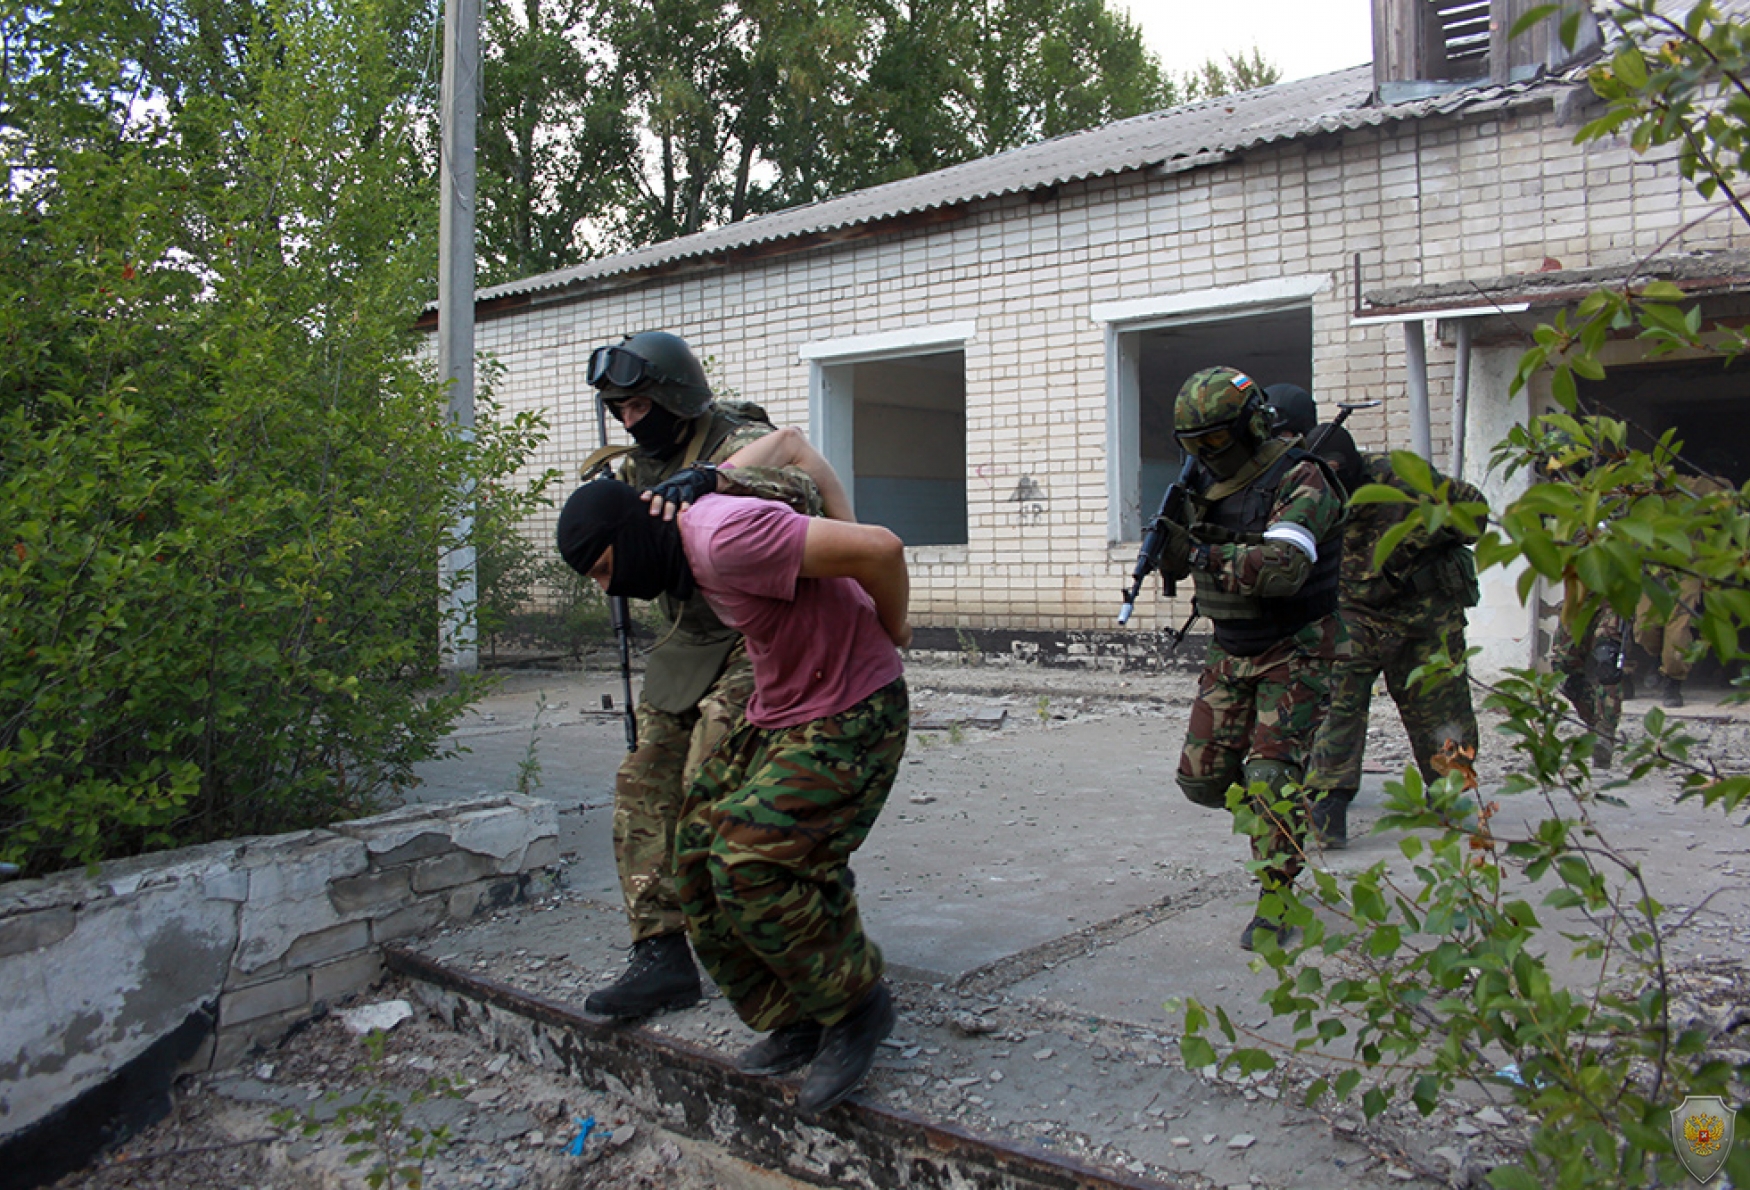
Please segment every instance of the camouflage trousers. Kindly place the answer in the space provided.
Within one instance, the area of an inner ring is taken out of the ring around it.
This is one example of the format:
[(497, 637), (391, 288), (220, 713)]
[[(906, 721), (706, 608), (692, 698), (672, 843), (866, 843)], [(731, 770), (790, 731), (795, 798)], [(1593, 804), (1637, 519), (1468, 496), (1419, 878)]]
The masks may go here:
[(1620, 642), (1623, 631), (1623, 619), (1606, 606), (1597, 612), (1583, 635), (1576, 640), (1564, 625), (1559, 629), (1550, 654), (1550, 664), (1553, 671), (1567, 676), (1561, 690), (1572, 704), (1583, 723), (1599, 737), (1601, 756), (1615, 743), (1622, 712), (1622, 687), (1620, 681), (1608, 682), (1601, 680), (1609, 667), (1598, 658), (1601, 641), (1607, 652), (1612, 641)]
[(899, 679), (845, 712), (792, 728), (764, 730), (745, 723), (704, 763), (688, 795), (677, 835), (675, 860), (678, 888), (696, 955), (745, 1023), (761, 1032), (809, 1020), (834, 1025), (868, 992), (885, 970), (881, 952), (864, 932), (846, 863), (870, 832), (892, 787), (908, 736), (909, 708), (904, 679)]
[(743, 646), (735, 647), (722, 671), (695, 707), (684, 714), (668, 713), (641, 701), (637, 709), (638, 747), (624, 759), (617, 773), (613, 833), (614, 853), (633, 943), (686, 928), (672, 870), (675, 834), (685, 796), (704, 759), (739, 725), (754, 688), (753, 671)]
[(1478, 728), (1467, 677), (1460, 673), (1448, 674), (1432, 685), (1411, 685), (1409, 674), (1444, 650), (1451, 658), (1462, 659), (1465, 649), (1463, 609), (1449, 608), (1441, 615), (1418, 623), (1345, 609), (1344, 618), (1350, 641), (1351, 656), (1334, 664), (1330, 707), (1317, 733), (1307, 783), (1310, 789), (1347, 791), (1351, 796), (1360, 784), (1372, 695), (1376, 680), (1383, 673), (1423, 778), (1431, 782), (1439, 776), (1431, 761), (1449, 739), (1473, 751), (1478, 745)]
[[(1332, 662), (1347, 654), (1343, 629), (1334, 614), (1304, 628), (1256, 657), (1233, 656), (1212, 642), (1192, 709), (1176, 778), (1189, 800), (1213, 808), (1225, 808), (1226, 790), (1235, 783), (1245, 784), (1247, 763), (1271, 760), (1289, 768), (1295, 781), (1303, 777), (1330, 694)], [(1305, 829), (1303, 812), (1284, 817), (1257, 805), (1272, 825), (1267, 836), (1252, 838), (1253, 858), (1273, 862), (1263, 875), (1266, 884), (1292, 882), (1301, 867)]]

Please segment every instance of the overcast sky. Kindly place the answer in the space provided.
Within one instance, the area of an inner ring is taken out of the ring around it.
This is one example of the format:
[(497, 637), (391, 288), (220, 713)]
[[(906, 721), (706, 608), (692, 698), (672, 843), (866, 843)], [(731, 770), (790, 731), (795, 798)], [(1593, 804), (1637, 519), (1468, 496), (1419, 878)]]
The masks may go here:
[(1370, 0), (1111, 0), (1112, 7), (1127, 10), (1143, 31), (1144, 40), (1169, 72), (1180, 77), (1212, 56), (1223, 61), (1229, 53), (1246, 54), (1256, 45), (1266, 60), (1282, 68), (1285, 82), (1371, 62)]

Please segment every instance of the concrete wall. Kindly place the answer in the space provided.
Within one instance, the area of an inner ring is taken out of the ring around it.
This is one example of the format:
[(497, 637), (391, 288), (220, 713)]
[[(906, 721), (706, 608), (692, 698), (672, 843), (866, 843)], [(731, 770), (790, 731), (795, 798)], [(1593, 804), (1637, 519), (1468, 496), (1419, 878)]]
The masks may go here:
[(367, 987), (381, 973), (380, 945), (521, 898), (558, 858), (557, 813), (551, 802), (503, 793), (439, 805), (422, 805), (318, 830), (194, 847), (0, 887), (0, 1150), (70, 1107), (173, 1034), (187, 1041), (176, 1060), (185, 1067), (225, 1067), (312, 1014), (316, 1005)]
[[(965, 347), (968, 546), (911, 551), (913, 623), (924, 627), (1109, 631), (1137, 543), (1111, 541), (1108, 333), (1094, 309), (1297, 278), (1328, 281), (1311, 297), (1314, 393), (1323, 403), (1378, 397), (1386, 403), (1348, 423), (1363, 448), (1403, 446), (1411, 440), (1402, 328), (1356, 323), (1355, 256), (1361, 257), (1363, 291), (1487, 278), (1623, 263), (1664, 248), (1679, 227), (1698, 221), (1680, 243), (1691, 250), (1745, 247), (1750, 235), (1732, 218), (1697, 219), (1705, 206), (1668, 160), (1636, 157), (1623, 143), (1572, 144), (1574, 130), (1549, 104), (1435, 116), (1249, 149), (1225, 162), (1181, 172), (1136, 173), (1061, 186), (1049, 201), (1019, 195), (970, 204), (961, 218), (919, 229), (609, 283), (582, 299), (538, 306), (482, 321), (477, 343), (507, 369), (496, 393), (509, 409), (542, 409), (555, 433), (531, 468), (559, 467), (570, 476), (595, 443), (596, 423), (583, 365), (591, 348), (648, 327), (676, 330), (710, 358), (716, 380), (765, 405), (779, 424), (810, 425), (810, 344), (974, 322)], [(1495, 427), (1509, 414), (1505, 368), (1487, 365), (1473, 372), (1467, 478), (1482, 479)], [(1450, 456), (1454, 349), (1430, 335), (1428, 361), (1434, 458)], [(1494, 657), (1523, 661), (1525, 630), (1492, 602), (1476, 626)], [(1171, 626), (1184, 618), (1186, 601), (1162, 601), (1151, 592), (1138, 604), (1135, 631)], [(1045, 493), (1040, 515), (1019, 518), (1010, 499), (1023, 475)], [(534, 541), (550, 543), (551, 518), (529, 528)]]

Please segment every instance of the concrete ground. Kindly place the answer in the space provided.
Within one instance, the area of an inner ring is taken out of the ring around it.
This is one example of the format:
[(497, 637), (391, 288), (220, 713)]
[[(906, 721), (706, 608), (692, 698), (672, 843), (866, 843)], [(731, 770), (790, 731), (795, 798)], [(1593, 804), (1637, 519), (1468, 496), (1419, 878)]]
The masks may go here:
[[(901, 1026), (863, 1093), (900, 1108), (1181, 1185), (1328, 1187), (1460, 1184), (1501, 1157), (1515, 1119), (1504, 1097), (1479, 1089), (1453, 1095), (1430, 1120), (1398, 1111), (1364, 1126), (1354, 1105), (1300, 1106), (1307, 1066), (1249, 1079), (1184, 1069), (1176, 1048), (1185, 997), (1224, 1006), (1239, 1025), (1280, 1041), (1291, 1036), (1258, 1001), (1273, 982), (1236, 943), (1255, 897), (1227, 816), (1190, 805), (1172, 781), (1193, 685), (1191, 672), (1139, 675), (944, 663), (909, 669), (915, 724), (905, 763), (881, 820), (854, 863), (866, 925), (887, 956), (902, 1006)], [(423, 769), (422, 801), (519, 787), (559, 803), (566, 873), (562, 900), (423, 942), (428, 953), (542, 995), (574, 1003), (620, 970), (627, 941), (610, 845), (613, 775), (625, 747), (617, 674), (513, 672), (465, 718), (454, 738), (468, 752)], [(1594, 807), (1599, 828), (1643, 864), (1653, 894), (1670, 907), (1696, 910), (1669, 949), (1673, 962), (1733, 980), (1750, 956), (1745, 840), (1718, 813), (1675, 802), (1674, 784), (1628, 784)], [(1395, 837), (1370, 835), (1385, 777), (1409, 755), (1385, 699), (1370, 731), (1368, 776), (1351, 818), (1352, 847), (1324, 858), (1335, 869), (1404, 862)], [(1681, 712), (1724, 766), (1750, 767), (1750, 727), (1744, 714), (1701, 695)], [(644, 1026), (733, 1052), (752, 1038), (716, 996)], [(1508, 759), (1499, 736), (1484, 739), (1483, 785), (1492, 789)], [(1498, 830), (1539, 809), (1525, 798), (1503, 798)], [(1654, 704), (1630, 703), (1630, 722)]]

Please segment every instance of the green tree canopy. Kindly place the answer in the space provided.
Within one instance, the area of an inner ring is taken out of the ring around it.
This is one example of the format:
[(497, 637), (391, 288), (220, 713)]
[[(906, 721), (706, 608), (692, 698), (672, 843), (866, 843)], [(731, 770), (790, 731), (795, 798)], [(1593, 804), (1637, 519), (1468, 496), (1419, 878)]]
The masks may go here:
[(1099, 0), (747, 0), (733, 5), (722, 0), (537, 0), (525, 8), (497, 1), (489, 5), (481, 151), (481, 252), (491, 281), (561, 267), (597, 251), (622, 250), (945, 167), (1202, 96), (1267, 84), (1279, 73), (1257, 56), (1207, 66), (1184, 85), (1165, 75), (1134, 23)]
[(1182, 89), (1185, 100), (1189, 101), (1236, 93), (1274, 84), (1282, 79), (1280, 69), (1267, 61), (1255, 46), (1249, 54), (1227, 55), (1224, 63), (1210, 57), (1184, 80)]
[(482, 87), (477, 136), (478, 200), (476, 229), (483, 285), (562, 268), (590, 255), (632, 197), (628, 164), (638, 159), (638, 146), (621, 87), (606, 50), (589, 35), (593, 6), (584, 0), (487, 0), (482, 12)]

